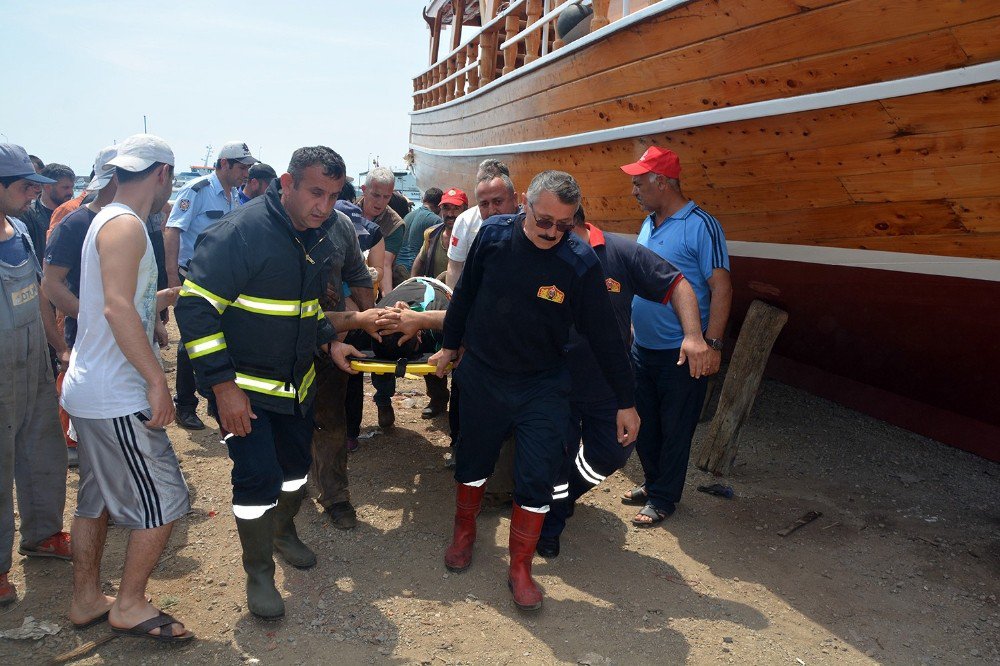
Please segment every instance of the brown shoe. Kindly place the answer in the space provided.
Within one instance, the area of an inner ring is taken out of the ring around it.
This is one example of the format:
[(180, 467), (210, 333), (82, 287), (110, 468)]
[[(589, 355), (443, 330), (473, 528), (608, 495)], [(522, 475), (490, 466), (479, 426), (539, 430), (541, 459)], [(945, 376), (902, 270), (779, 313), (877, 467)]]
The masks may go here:
[(352, 504), (348, 501), (338, 502), (333, 504), (325, 510), (333, 526), (339, 529), (344, 530), (354, 529), (357, 525), (357, 520), (356, 511)]
[(383, 430), (387, 430), (394, 427), (395, 417), (394, 410), (391, 404), (389, 405), (377, 405), (378, 419), (378, 425)]

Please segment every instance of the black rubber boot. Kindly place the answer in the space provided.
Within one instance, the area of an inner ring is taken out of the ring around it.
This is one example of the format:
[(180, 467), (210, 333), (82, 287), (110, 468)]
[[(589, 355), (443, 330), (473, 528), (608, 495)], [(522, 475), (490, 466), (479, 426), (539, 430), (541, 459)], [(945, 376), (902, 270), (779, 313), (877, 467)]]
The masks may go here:
[(259, 518), (250, 520), (235, 518), (241, 543), (243, 565), (247, 575), (247, 602), (249, 610), (255, 615), (264, 619), (276, 619), (284, 616), (284, 603), (274, 584), (275, 565), (273, 558), (273, 542), (275, 535), (275, 509), (270, 509)]
[(307, 569), (316, 565), (317, 561), (316, 555), (298, 537), (294, 523), (294, 519), (298, 512), (306, 492), (305, 486), (296, 491), (282, 492), (279, 497), (277, 505), (274, 510), (275, 516), (275, 526), (274, 547), (287, 563), (298, 568)]

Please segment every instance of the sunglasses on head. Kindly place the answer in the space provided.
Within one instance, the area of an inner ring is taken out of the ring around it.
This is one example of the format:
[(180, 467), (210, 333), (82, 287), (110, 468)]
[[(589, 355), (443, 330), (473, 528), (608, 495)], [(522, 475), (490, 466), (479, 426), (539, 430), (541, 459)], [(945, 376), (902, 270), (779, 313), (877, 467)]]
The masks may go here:
[(550, 218), (539, 218), (530, 202), (528, 205), (535, 220), (535, 225), (542, 230), (546, 230), (550, 229), (554, 226), (559, 231), (565, 233), (572, 231), (575, 226), (575, 222), (571, 221), (567, 223), (554, 221)]

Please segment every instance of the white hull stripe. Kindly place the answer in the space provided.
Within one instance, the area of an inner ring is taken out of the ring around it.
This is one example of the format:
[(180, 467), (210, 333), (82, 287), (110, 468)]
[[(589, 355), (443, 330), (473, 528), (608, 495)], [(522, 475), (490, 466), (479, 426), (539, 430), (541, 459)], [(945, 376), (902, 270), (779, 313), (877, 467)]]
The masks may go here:
[(436, 149), (410, 144), (415, 151), (431, 155), (453, 157), (491, 156), (530, 153), (589, 145), (723, 123), (742, 121), (855, 104), (942, 90), (969, 85), (1000, 80), (1000, 60), (988, 63), (901, 79), (791, 97), (750, 103), (730, 107), (714, 109), (634, 124), (558, 137), (507, 144), (457, 149)]
[(727, 244), (730, 256), (789, 261), (902, 272), (1000, 282), (1000, 260), (955, 257), (857, 249), (741, 241), (729, 240)]

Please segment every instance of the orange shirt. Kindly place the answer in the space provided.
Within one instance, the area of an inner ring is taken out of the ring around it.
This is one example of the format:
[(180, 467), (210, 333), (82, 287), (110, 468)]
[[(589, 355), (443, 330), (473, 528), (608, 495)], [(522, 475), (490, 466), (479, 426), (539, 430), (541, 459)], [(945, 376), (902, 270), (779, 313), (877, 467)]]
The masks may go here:
[(56, 208), (51, 217), (49, 227), (47, 231), (46, 238), (50, 237), (53, 230), (67, 215), (79, 208), (89, 192), (85, 191), (78, 196), (63, 204)]

